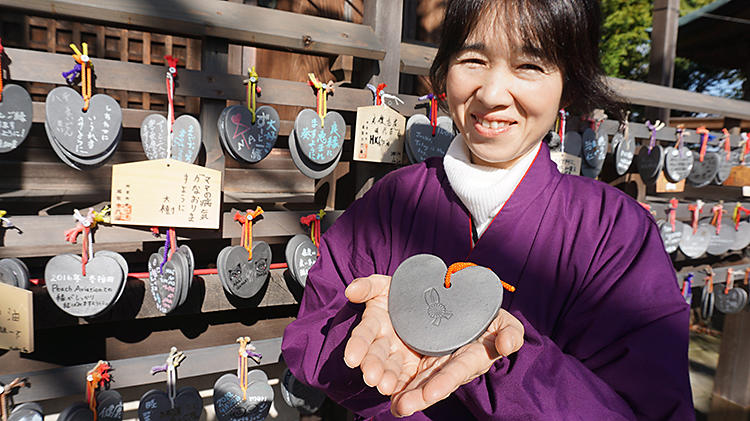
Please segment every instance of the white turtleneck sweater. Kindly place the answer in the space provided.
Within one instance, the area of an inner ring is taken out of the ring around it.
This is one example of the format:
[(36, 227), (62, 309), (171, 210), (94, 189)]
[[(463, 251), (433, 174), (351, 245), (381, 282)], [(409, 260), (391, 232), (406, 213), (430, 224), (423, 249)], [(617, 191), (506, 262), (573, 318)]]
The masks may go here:
[(492, 220), (509, 198), (533, 162), (541, 145), (541, 142), (521, 158), (510, 169), (503, 169), (472, 164), (470, 154), (461, 134), (458, 134), (452, 142), (444, 158), (444, 168), (449, 181), (452, 188), (471, 214), (477, 237), (481, 236), (490, 224)]

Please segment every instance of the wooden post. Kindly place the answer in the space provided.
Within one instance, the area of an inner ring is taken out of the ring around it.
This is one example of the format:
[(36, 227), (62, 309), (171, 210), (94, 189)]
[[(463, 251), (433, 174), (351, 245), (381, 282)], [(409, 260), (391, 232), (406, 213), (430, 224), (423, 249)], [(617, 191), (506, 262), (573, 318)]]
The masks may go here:
[[(648, 82), (665, 86), (671, 87), (673, 83), (674, 67), (678, 29), (679, 10), (680, 4), (679, 0), (654, 0), (654, 7), (651, 40), (651, 46)], [(668, 124), (670, 109), (646, 108), (646, 117), (653, 121), (660, 120)]]
[[(352, 78), (360, 82), (363, 87), (366, 82), (375, 85), (382, 83), (387, 84), (386, 92), (398, 93), (401, 61), (400, 52), (402, 24), (403, 0), (364, 0), (364, 24), (371, 26), (382, 42), (386, 51), (385, 58), (379, 62), (368, 60), (355, 59), (354, 67), (358, 74)], [(394, 165), (361, 162), (357, 162), (354, 167), (356, 199), (360, 197), (370, 189), (375, 181), (394, 168)]]
[[(222, 172), (222, 188), (224, 181), (225, 159), (222, 148), (219, 142), (219, 137), (217, 123), (221, 111), (226, 107), (226, 100), (204, 99), (201, 102), (200, 121), (202, 133), (202, 140), (206, 153), (206, 161), (205, 166)], [(215, 38), (208, 37), (203, 40), (201, 57), (202, 63), (202, 70), (217, 73), (227, 73), (228, 49), (228, 41)]]
[(750, 362), (745, 353), (750, 347), (750, 312), (747, 308), (739, 313), (729, 315), (725, 317), (717, 371), (715, 376), (709, 416), (709, 421), (723, 421), (746, 420), (750, 419)]

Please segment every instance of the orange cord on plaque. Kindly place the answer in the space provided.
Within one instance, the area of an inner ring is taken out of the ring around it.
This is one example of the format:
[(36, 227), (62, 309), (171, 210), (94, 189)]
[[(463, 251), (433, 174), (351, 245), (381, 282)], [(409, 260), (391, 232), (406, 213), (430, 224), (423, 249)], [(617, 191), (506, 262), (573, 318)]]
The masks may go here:
[(97, 421), (97, 409), (96, 411), (97, 402), (95, 394), (97, 389), (104, 383), (109, 383), (112, 379), (109, 371), (113, 368), (105, 361), (100, 360), (93, 369), (88, 372), (86, 378), (86, 396), (87, 402), (93, 414), (93, 421)]
[[(451, 285), (451, 276), (455, 273), (465, 268), (473, 266), (478, 266), (474, 263), (468, 262), (457, 262), (450, 265), (447, 270), (445, 278), (445, 287), (450, 289)], [(515, 287), (501, 280), (501, 284), (503, 288), (510, 292), (515, 292)]]
[(83, 111), (87, 111), (89, 106), (92, 93), (92, 88), (91, 84), (92, 80), (92, 69), (93, 65), (88, 54), (88, 46), (85, 42), (81, 44), (82, 47), (80, 51), (76, 45), (71, 43), (70, 46), (74, 53), (73, 58), (81, 67), (81, 92), (84, 102)]
[(321, 236), (321, 220), (326, 215), (325, 211), (321, 209), (318, 213), (305, 216), (300, 218), (300, 223), (310, 227), (310, 236), (311, 240), (314, 244), (318, 250), (317, 254), (319, 257), (319, 248)]
[(317, 113), (321, 120), (321, 127), (324, 127), (325, 116), (327, 113), (327, 95), (334, 92), (334, 84), (332, 80), (325, 84), (319, 81), (318, 81), (313, 73), (308, 74), (309, 79), (308, 84), (317, 89), (316, 97), (317, 103)]
[(723, 201), (720, 201), (718, 204), (712, 207), (713, 216), (710, 224), (716, 226), (716, 234), (719, 235), (721, 229), (722, 215), (727, 212), (723, 208)]
[(709, 132), (705, 126), (700, 126), (695, 130), (697, 134), (701, 135), (701, 144), (699, 156), (699, 162), (703, 162), (705, 155), (708, 141), (709, 137)]
[(2, 421), (7, 421), (8, 413), (6, 403), (6, 396), (13, 394), (15, 389), (22, 387), (30, 387), (31, 385), (27, 379), (16, 378), (8, 384), (4, 386), (0, 387), (0, 412), (2, 415)]
[(242, 215), (239, 211), (235, 213), (233, 220), (240, 222), (242, 224), (241, 241), (241, 246), (245, 248), (248, 252), (248, 260), (252, 260), (252, 230), (253, 220), (263, 214), (263, 210), (259, 205), (255, 211), (247, 210), (245, 215)]
[(3, 53), (2, 38), (0, 38), (0, 103), (2, 100), (3, 82), (2, 71), (3, 67), (2, 66), (2, 59)]

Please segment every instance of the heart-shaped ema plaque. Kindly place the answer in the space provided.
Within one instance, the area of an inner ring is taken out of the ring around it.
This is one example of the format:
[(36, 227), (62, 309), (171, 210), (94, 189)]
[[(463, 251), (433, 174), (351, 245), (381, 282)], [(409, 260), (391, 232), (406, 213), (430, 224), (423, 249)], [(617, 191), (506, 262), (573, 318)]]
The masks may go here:
[(94, 417), (93, 413), (86, 402), (77, 402), (65, 408), (59, 415), (57, 419), (60, 421), (93, 421)]
[(721, 312), (727, 314), (732, 314), (740, 312), (748, 304), (748, 295), (747, 291), (739, 287), (730, 288), (725, 294), (725, 287), (718, 285), (715, 288), (715, 308)]
[(503, 292), (500, 280), (491, 270), (478, 266), (469, 266), (452, 274), (450, 288), (445, 288), (446, 264), (438, 257), (427, 254), (418, 254), (407, 259), (399, 265), (392, 277), (388, 300), (388, 311), (395, 331), (404, 343), (417, 352), (429, 356), (439, 356), (448, 354), (478, 338), (486, 329), (499, 312), (503, 296)]
[(317, 260), (317, 248), (309, 236), (298, 234), (291, 238), (287, 245), (285, 252), (288, 268), (293, 278), (303, 287), (306, 285), (307, 273)]
[(431, 157), (444, 157), (455, 135), (453, 128), (453, 122), (451, 118), (446, 116), (439, 116), (436, 121), (435, 135), (433, 137), (433, 128), (429, 118), (422, 114), (414, 114), (407, 120), (405, 132), (406, 137), (405, 146), (407, 153), (413, 163), (420, 163)]
[(104, 390), (96, 393), (96, 398), (97, 404), (96, 408), (98, 421), (122, 421), (123, 417), (123, 403), (121, 394), (115, 390)]
[(684, 146), (680, 146), (680, 148), (669, 147), (665, 148), (664, 152), (665, 156), (664, 161), (664, 172), (667, 179), (672, 182), (676, 183), (687, 178), (691, 171), (693, 166), (693, 152)]
[(675, 221), (675, 226), (673, 231), (672, 226), (669, 222), (660, 219), (657, 223), (666, 252), (671, 254), (676, 251), (681, 241), (684, 230), (684, 224), (679, 221)]
[(257, 163), (267, 156), (274, 146), (278, 136), (280, 127), (280, 120), (277, 111), (269, 106), (261, 106), (256, 109), (256, 122), (252, 123), (252, 114), (246, 106), (235, 105), (226, 108), (221, 114), (219, 127), (222, 143), (226, 149), (230, 150), (230, 155), (250, 164)]
[(653, 183), (662, 169), (664, 153), (662, 147), (656, 144), (649, 153), (648, 147), (644, 146), (641, 147), (638, 153), (637, 165), (639, 174), (645, 183)]
[(683, 254), (688, 257), (694, 259), (698, 258), (705, 254), (710, 240), (712, 226), (705, 224), (699, 224), (695, 232), (693, 232), (692, 226), (688, 224), (683, 224), (683, 234), (680, 241), (679, 247)]
[(563, 148), (563, 152), (576, 156), (580, 157), (582, 153), (583, 147), (583, 139), (580, 133), (573, 131), (568, 131), (564, 136), (562, 144)]
[(93, 158), (104, 154), (112, 149), (118, 143), (122, 119), (122, 113), (119, 105), (111, 96), (100, 94), (94, 95), (90, 100), (88, 111), (83, 111), (84, 102), (81, 96), (74, 90), (68, 87), (58, 87), (49, 92), (45, 103), (46, 113), (46, 121), (54, 138), (60, 147), (73, 156), (83, 158)]
[(687, 179), (690, 184), (695, 187), (703, 187), (709, 185), (715, 178), (719, 168), (719, 163), (720, 159), (718, 153), (707, 152), (704, 157), (703, 161), (701, 161), (698, 153), (693, 153), (693, 167)]
[[(715, 227), (711, 226), (711, 234), (709, 238), (709, 244), (706, 252), (711, 255), (717, 256), (728, 252), (731, 248), (735, 241), (736, 234), (733, 223), (726, 221), (722, 221), (721, 228), (717, 234)], [(705, 222), (708, 223), (709, 219), (706, 219)]]
[(27, 402), (22, 404), (14, 406), (9, 416), (8, 417), (8, 421), (43, 421), (44, 417), (43, 411), (41, 407), (38, 403), (34, 402)]
[(192, 273), (189, 273), (190, 269), (190, 265), (186, 257), (179, 250), (172, 254), (172, 259), (163, 264), (164, 258), (163, 251), (159, 253), (152, 253), (148, 261), (149, 281), (149, 288), (157, 309), (162, 313), (167, 314), (185, 302), (192, 277)]
[(26, 138), (32, 125), (33, 111), (33, 107), (32, 100), (28, 92), (20, 86), (13, 84), (8, 84), (3, 86), (2, 93), (2, 100), (0, 100), (0, 153), (4, 153), (9, 152), (17, 148)]
[(730, 248), (730, 250), (735, 251), (739, 251), (747, 247), (750, 243), (750, 222), (742, 221), (737, 227), (734, 244)]
[(631, 165), (634, 157), (636, 145), (632, 134), (625, 138), (622, 132), (617, 132), (613, 137), (612, 142), (614, 146), (614, 158), (616, 171), (618, 175), (623, 175), (627, 172)]
[(300, 150), (298, 142), (294, 131), (289, 133), (288, 141), (290, 154), (293, 162), (300, 172), (306, 176), (313, 179), (319, 179), (328, 175), (334, 171), (340, 159), (343, 152), (343, 148), (340, 150), (338, 155), (334, 161), (328, 164), (317, 164), (308, 159)]
[(264, 372), (256, 369), (248, 371), (247, 376), (248, 381), (245, 399), (243, 399), (243, 394), (238, 377), (234, 374), (225, 374), (215, 382), (213, 397), (215, 413), (219, 421), (262, 421), (268, 416), (274, 397), (274, 391), (268, 383), (268, 378)]
[(346, 130), (346, 125), (342, 116), (337, 112), (333, 111), (329, 111), (322, 122), (316, 111), (309, 109), (304, 109), (296, 116), (294, 127), (295, 136), (299, 150), (305, 157), (314, 163), (322, 165), (330, 163), (337, 159), (342, 148)]
[(65, 312), (77, 317), (91, 317), (101, 314), (111, 306), (120, 294), (124, 284), (124, 278), (121, 266), (111, 257), (104, 255), (98, 255), (88, 261), (86, 265), (86, 275), (82, 275), (82, 265), (80, 256), (72, 254), (64, 254), (53, 257), (45, 266), (45, 282), (50, 297), (55, 304)]
[(3, 259), (0, 259), (0, 282), (4, 283), (24, 289), (30, 289), (30, 277), (28, 268), (20, 259), (14, 258), (7, 258)]
[(728, 178), (734, 165), (738, 165), (733, 163), (730, 155), (730, 159), (726, 158), (726, 152), (719, 152), (719, 161), (717, 173), (713, 183), (720, 185), (724, 183)]
[(250, 298), (254, 296), (261, 290), (268, 280), (270, 273), (270, 266), (272, 258), (270, 246), (262, 241), (254, 241), (252, 249), (252, 259), (248, 261), (249, 253), (243, 246), (229, 246), (222, 250), (217, 258), (217, 270), (224, 289), (229, 293), (240, 298)]
[(203, 402), (199, 393), (194, 387), (186, 386), (177, 390), (174, 401), (174, 407), (171, 403), (168, 394), (160, 390), (150, 390), (143, 395), (140, 400), (138, 410), (138, 416), (140, 421), (198, 421), (201, 417), (203, 410)]
[[(182, 115), (173, 122), (173, 139), (171, 149), (171, 158), (182, 162), (193, 163), (197, 158), (202, 142), (200, 121), (189, 115)], [(167, 158), (168, 126), (166, 117), (159, 114), (151, 114), (142, 121), (140, 134), (144, 152), (149, 160), (163, 159)]]
[(582, 135), (583, 147), (583, 156), (585, 163), (592, 168), (601, 169), (605, 160), (608, 146), (607, 136), (604, 132), (598, 133), (593, 130), (594, 129), (587, 128)]
[(326, 396), (323, 392), (304, 383), (295, 378), (289, 369), (286, 368), (282, 376), (281, 387), (281, 393), (284, 400), (289, 406), (296, 409), (301, 413), (305, 415), (313, 414), (321, 408)]

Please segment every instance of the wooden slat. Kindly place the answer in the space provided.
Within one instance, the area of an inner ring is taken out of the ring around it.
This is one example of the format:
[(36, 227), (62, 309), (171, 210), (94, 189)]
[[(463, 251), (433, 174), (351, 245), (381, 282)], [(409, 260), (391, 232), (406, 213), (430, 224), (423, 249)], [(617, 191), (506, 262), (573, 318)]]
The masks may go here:
[[(71, 215), (54, 215), (52, 216), (13, 216), (12, 221), (23, 230), (23, 235), (7, 232), (3, 240), (4, 247), (0, 247), (0, 257), (17, 257), (52, 256), (62, 253), (80, 253), (80, 245), (73, 245), (64, 241), (63, 231), (76, 226)], [(155, 239), (147, 227), (133, 227), (118, 225), (99, 225), (94, 235), (96, 249), (108, 249), (121, 252), (143, 250), (143, 244), (152, 242), (161, 243), (164, 239)], [(298, 220), (313, 211), (266, 211), (262, 219), (254, 224), (253, 238), (275, 244), (284, 242), (293, 235), (307, 232)], [(233, 220), (234, 212), (225, 212), (222, 216), (221, 230), (176, 229), (178, 240), (230, 239), (240, 238), (241, 226)], [(324, 218), (324, 225), (328, 225), (340, 215), (341, 211), (327, 212)]]
[[(750, 119), (750, 102), (729, 99), (656, 85), (614, 78), (607, 78), (607, 81), (614, 90), (625, 99), (634, 104), (675, 109), (684, 111), (703, 112), (741, 119)], [(436, 48), (406, 43), (401, 43), (401, 56), (402, 72), (420, 75), (427, 75), (437, 50)]]
[[(114, 89), (161, 94), (165, 93), (163, 66), (134, 63), (124, 63), (120, 61), (93, 58), (96, 71), (96, 88)], [(214, 99), (243, 101), (246, 97), (246, 87), (242, 82), (245, 76), (181, 69), (178, 76), (176, 95)], [(60, 74), (60, 69), (71, 66), (72, 60), (69, 55), (48, 53), (12, 48), (5, 48), (5, 52), (11, 60), (10, 69), (13, 80), (59, 84), (65, 83)], [(259, 103), (315, 107), (316, 103), (314, 92), (306, 82), (297, 82), (266, 78), (262, 78), (259, 83), (263, 93), (259, 99)], [(328, 101), (328, 108), (336, 110), (356, 111), (357, 106), (372, 105), (372, 95), (369, 90), (338, 87)], [(394, 105), (395, 109), (406, 115), (414, 114), (417, 97), (406, 95), (398, 95), (406, 104)]]
[(31, 12), (49, 14), (79, 20), (104, 22), (141, 28), (161, 32), (166, 31), (196, 37), (213, 37), (224, 38), (230, 41), (310, 53), (337, 55), (341, 54), (379, 60), (385, 56), (385, 51), (377, 36), (369, 26), (272, 9), (227, 2), (196, 0), (164, 0), (147, 2), (131, 0), (3, 0), (3, 6)]
[[(0, 382), (7, 384), (17, 377), (27, 378), (34, 388), (32, 393), (20, 393), (14, 401), (21, 403), (27, 400), (43, 400), (74, 395), (84, 396), (85, 392), (83, 379), (94, 364), (85, 364), (54, 369), (0, 376)], [(210, 374), (237, 370), (237, 344), (231, 344), (183, 351), (187, 358), (179, 368), (179, 378), (186, 379)], [(168, 353), (109, 361), (111, 365), (116, 368), (116, 388), (123, 388), (163, 382), (164, 377), (150, 375), (150, 369), (155, 366), (164, 365)], [(281, 343), (281, 337), (271, 339), (252, 341), (257, 351), (263, 355), (260, 365), (273, 364), (279, 360)]]

